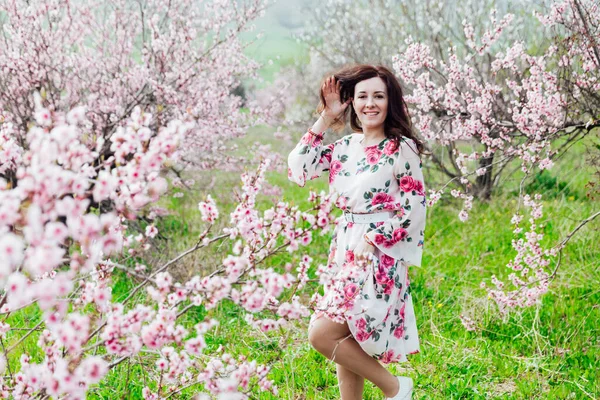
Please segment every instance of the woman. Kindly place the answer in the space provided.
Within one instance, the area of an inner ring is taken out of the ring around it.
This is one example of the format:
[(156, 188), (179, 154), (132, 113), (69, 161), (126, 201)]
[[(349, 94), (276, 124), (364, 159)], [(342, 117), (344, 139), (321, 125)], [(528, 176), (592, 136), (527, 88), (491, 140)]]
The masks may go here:
[[(288, 178), (301, 186), (329, 170), (330, 190), (338, 195), (336, 205), (344, 211), (335, 228), (327, 268), (321, 277), (325, 287), (325, 295), (320, 297), (309, 327), (309, 341), (316, 350), (335, 362), (342, 400), (362, 399), (365, 378), (374, 383), (390, 399), (411, 399), (413, 383), (410, 377), (395, 377), (380, 364), (407, 361), (406, 355), (419, 352), (419, 342), (407, 272), (408, 266), (421, 264), (426, 212), (426, 200), (420, 157), (423, 146), (413, 133), (399, 82), (387, 68), (380, 66), (359, 65), (346, 68), (325, 80), (321, 88), (320, 117), (302, 138), (288, 157)], [(325, 146), (321, 143), (327, 127), (343, 128), (349, 111), (353, 133)]]

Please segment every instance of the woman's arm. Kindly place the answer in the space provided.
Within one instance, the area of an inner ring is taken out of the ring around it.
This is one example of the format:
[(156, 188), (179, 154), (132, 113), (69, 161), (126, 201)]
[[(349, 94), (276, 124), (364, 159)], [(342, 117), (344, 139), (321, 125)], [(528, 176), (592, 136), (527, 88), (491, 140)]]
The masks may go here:
[(350, 103), (351, 99), (342, 104), (340, 101), (340, 81), (336, 82), (333, 76), (326, 80), (322, 87), (323, 94), (326, 102), (325, 107), (320, 117), (307, 132), (303, 136), (300, 141), (288, 156), (288, 178), (300, 186), (304, 186), (306, 181), (312, 179), (319, 177), (324, 171), (328, 171), (335, 143), (326, 146), (322, 146), (322, 142), (324, 133), (338, 115), (344, 112), (347, 107)]
[[(323, 132), (321, 131), (314, 132), (311, 127), (302, 137), (300, 141), (290, 153), (288, 156), (288, 179), (294, 182), (300, 186), (304, 186), (307, 180), (314, 179), (322, 175), (323, 172), (329, 170), (330, 164), (335, 143), (326, 146), (322, 146)], [(320, 125), (320, 119), (313, 126), (313, 128)]]

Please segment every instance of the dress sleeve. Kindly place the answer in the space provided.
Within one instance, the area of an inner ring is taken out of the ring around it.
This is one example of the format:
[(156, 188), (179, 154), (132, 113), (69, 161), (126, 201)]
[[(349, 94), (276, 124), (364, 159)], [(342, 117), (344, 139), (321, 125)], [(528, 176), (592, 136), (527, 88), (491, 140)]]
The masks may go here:
[(332, 155), (335, 143), (326, 146), (322, 145), (323, 138), (323, 134), (316, 134), (310, 131), (303, 135), (300, 141), (291, 152), (288, 157), (288, 179), (296, 183), (300, 186), (304, 186), (307, 180), (315, 179), (320, 176), (325, 171), (329, 170)]
[(395, 210), (396, 215), (390, 219), (366, 234), (365, 238), (385, 254), (395, 259), (404, 261), (409, 265), (421, 266), (422, 253), (426, 218), (426, 199), (422, 169), (422, 164), (414, 141), (410, 139), (402, 139), (400, 143), (400, 151), (393, 170), (398, 186), (398, 192), (394, 195), (397, 206)]

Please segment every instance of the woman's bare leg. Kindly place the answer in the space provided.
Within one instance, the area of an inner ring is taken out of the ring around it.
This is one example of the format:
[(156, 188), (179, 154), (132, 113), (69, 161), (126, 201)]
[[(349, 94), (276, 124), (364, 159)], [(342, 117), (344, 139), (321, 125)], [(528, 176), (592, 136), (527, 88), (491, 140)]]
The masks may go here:
[(362, 400), (362, 397), (364, 389), (364, 378), (339, 364), (336, 364), (337, 376), (340, 390), (341, 400)]
[(309, 329), (309, 341), (314, 348), (326, 357), (359, 376), (367, 379), (380, 388), (386, 397), (392, 397), (396, 395), (399, 390), (398, 380), (377, 361), (366, 353), (351, 335), (347, 323), (341, 324), (332, 321), (324, 317), (315, 320), (311, 325)]

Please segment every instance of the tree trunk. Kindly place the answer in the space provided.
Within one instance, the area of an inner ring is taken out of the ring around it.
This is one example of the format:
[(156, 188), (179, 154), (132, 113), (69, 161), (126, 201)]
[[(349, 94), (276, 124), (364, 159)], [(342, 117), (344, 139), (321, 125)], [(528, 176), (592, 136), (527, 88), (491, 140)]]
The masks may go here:
[(493, 168), (492, 166), (495, 152), (489, 157), (479, 159), (479, 168), (485, 168), (485, 175), (477, 176), (474, 190), (475, 196), (479, 199), (484, 200), (488, 200), (491, 198), (493, 182), (492, 177)]

